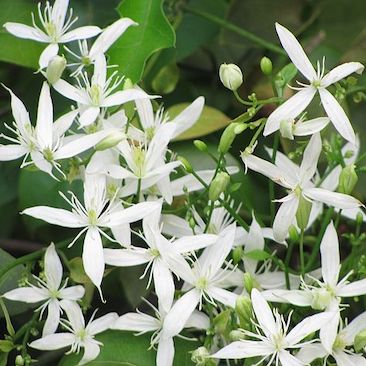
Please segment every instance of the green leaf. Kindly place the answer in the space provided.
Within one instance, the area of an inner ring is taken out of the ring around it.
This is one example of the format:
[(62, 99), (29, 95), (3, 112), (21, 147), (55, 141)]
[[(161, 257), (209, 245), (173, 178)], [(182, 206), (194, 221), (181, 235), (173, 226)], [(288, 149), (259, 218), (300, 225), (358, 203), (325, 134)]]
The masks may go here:
[[(87, 364), (90, 366), (156, 366), (156, 351), (152, 349), (148, 350), (150, 347), (150, 339), (151, 335), (147, 334), (139, 336), (136, 336), (131, 332), (114, 331), (110, 330), (95, 337), (104, 344), (97, 359)], [(190, 341), (174, 338), (175, 348), (174, 366), (188, 366), (193, 365), (190, 359), (191, 356), (189, 352), (197, 348), (200, 344), (195, 341)], [(63, 357), (58, 366), (75, 366), (82, 357), (82, 350), (79, 355), (73, 354)]]
[[(196, 123), (188, 130), (183, 133), (176, 138), (174, 141), (187, 140), (207, 135), (223, 128), (229, 124), (230, 118), (223, 113), (217, 109), (209, 106), (204, 106), (203, 110), (200, 117)], [(167, 111), (171, 119), (175, 117), (185, 109), (190, 103), (181, 103), (176, 105), (171, 106)]]
[(8, 353), (0, 352), (0, 366), (5, 366), (9, 363), (7, 363), (8, 357)]
[(275, 85), (277, 91), (280, 96), (283, 95), (283, 91), (287, 84), (289, 84), (294, 77), (296, 76), (297, 72), (297, 70), (295, 66), (291, 63), (289, 64), (288, 64), (279, 71), (276, 76), (274, 81)]
[(250, 259), (256, 260), (259, 261), (265, 260), (271, 257), (271, 255), (265, 251), (256, 249), (257, 250), (254, 250), (244, 253), (244, 256)]
[(155, 77), (152, 82), (152, 86), (155, 92), (161, 94), (166, 94), (171, 93), (175, 89), (177, 84), (179, 80), (179, 69), (176, 64), (171, 64), (165, 66), (159, 71)]
[(121, 17), (129, 17), (139, 24), (138, 26), (129, 28), (119, 40), (109, 49), (110, 63), (118, 66), (121, 73), (135, 82), (140, 80), (147, 59), (158, 50), (175, 46), (175, 34), (173, 29), (167, 20), (162, 10), (162, 0), (124, 0), (117, 9)]

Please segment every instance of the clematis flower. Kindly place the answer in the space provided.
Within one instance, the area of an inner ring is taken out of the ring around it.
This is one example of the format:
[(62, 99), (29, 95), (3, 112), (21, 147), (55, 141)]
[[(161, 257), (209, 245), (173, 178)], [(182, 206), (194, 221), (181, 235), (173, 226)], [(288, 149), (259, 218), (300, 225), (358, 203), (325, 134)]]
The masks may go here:
[(317, 342), (304, 345), (296, 355), (296, 357), (306, 364), (309, 364), (318, 358), (325, 358), (324, 363), (329, 356), (332, 356), (335, 360), (338, 366), (366, 366), (366, 360), (362, 355), (357, 353), (351, 348), (354, 344), (354, 340), (357, 334), (366, 328), (366, 311), (355, 318), (346, 326), (344, 328), (340, 327), (330, 354), (321, 343)]
[(327, 87), (355, 72), (359, 74), (363, 72), (364, 66), (358, 62), (350, 62), (338, 66), (325, 75), (324, 58), (322, 67), (317, 63), (317, 71), (315, 71), (310, 61), (299, 43), (291, 32), (281, 25), (276, 22), (276, 30), (282, 45), (291, 60), (296, 67), (303, 75), (308, 80), (309, 84), (305, 84), (299, 83), (300, 87), (298, 92), (275, 110), (268, 118), (263, 134), (266, 136), (279, 129), (283, 121), (293, 120), (302, 113), (312, 100), (317, 92), (319, 92), (321, 102), (331, 122), (340, 134), (343, 137), (351, 143), (355, 143), (355, 134), (351, 124), (347, 116), (342, 108), (334, 97), (327, 89)]
[(41, 318), (46, 308), (48, 313), (44, 326), (42, 334), (44, 336), (55, 333), (60, 322), (60, 314), (62, 310), (64, 302), (62, 300), (76, 301), (81, 299), (84, 295), (85, 290), (81, 285), (75, 286), (67, 287), (67, 279), (61, 287), (63, 272), (61, 261), (58, 256), (53, 243), (46, 249), (44, 260), (44, 267), (45, 281), (35, 276), (34, 276), (37, 281), (37, 286), (29, 283), (29, 286), (18, 288), (5, 293), (3, 297), (9, 300), (30, 303), (44, 302), (39, 308)]
[(75, 303), (67, 301), (63, 301), (63, 306), (69, 321), (62, 320), (62, 324), (69, 332), (58, 333), (47, 335), (30, 343), (29, 346), (36, 349), (44, 351), (51, 351), (71, 346), (69, 353), (79, 353), (81, 348), (84, 348), (84, 354), (78, 365), (84, 365), (97, 358), (100, 352), (100, 348), (103, 344), (95, 339), (95, 335), (103, 332), (111, 327), (114, 322), (118, 319), (117, 313), (109, 313), (97, 319), (94, 319), (95, 311), (88, 323), (86, 324), (80, 307)]
[[(6, 127), (15, 134), (16, 138), (10, 137), (2, 134), (2, 137), (14, 143), (0, 146), (0, 161), (5, 161), (14, 160), (24, 156), (23, 162), (21, 167), (34, 163), (38, 169), (47, 173), (54, 177), (52, 171), (55, 167), (58, 172), (64, 175), (57, 161), (75, 156), (82, 152), (87, 150), (95, 145), (109, 134), (111, 133), (112, 129), (97, 132), (89, 135), (79, 135), (73, 136), (72, 140), (65, 138), (65, 134), (71, 126), (78, 112), (77, 110), (66, 113), (53, 122), (53, 107), (48, 84), (44, 82), (40, 93), (36, 126), (32, 127), (27, 110), (21, 100), (8, 88), (11, 95), (12, 111), (14, 118), (14, 128)], [(30, 155), (31, 161), (26, 161)]]
[[(151, 339), (151, 347), (157, 347), (156, 366), (172, 366), (174, 357), (174, 344), (173, 337), (166, 336), (163, 330), (166, 313), (166, 311), (161, 309), (157, 309), (151, 304), (146, 301), (155, 311), (155, 317), (143, 313), (139, 311), (136, 313), (127, 313), (119, 317), (117, 321), (113, 324), (112, 329), (128, 331), (135, 331), (139, 335), (149, 332), (153, 332)], [(210, 322), (208, 317), (203, 313), (196, 311), (194, 311), (183, 326), (185, 328), (208, 329)]]
[(131, 245), (124, 249), (104, 249), (104, 257), (106, 264), (122, 267), (139, 265), (140, 264), (147, 264), (144, 275), (151, 268), (150, 278), (148, 284), (149, 285), (151, 281), (151, 277), (153, 277), (155, 290), (159, 300), (160, 307), (166, 311), (171, 308), (174, 296), (175, 287), (173, 278), (167, 258), (191, 252), (208, 246), (213, 244), (218, 240), (218, 236), (210, 234), (192, 235), (169, 241), (161, 233), (161, 228), (159, 227), (162, 205), (160, 204), (156, 210), (142, 220), (144, 237), (143, 238), (149, 248), (136, 247)]
[(98, 175), (86, 175), (84, 185), (84, 204), (81, 203), (75, 195), (71, 192), (71, 200), (61, 193), (59, 194), (72, 206), (72, 211), (45, 206), (38, 206), (26, 209), (22, 213), (45, 221), (52, 224), (64, 227), (75, 228), (83, 228), (69, 246), (71, 246), (82, 234), (86, 233), (84, 241), (83, 254), (83, 265), (86, 273), (101, 293), (100, 289), (105, 267), (103, 252), (103, 247), (101, 235), (112, 241), (115, 241), (101, 229), (104, 228), (113, 228), (118, 226), (136, 221), (149, 214), (155, 210), (158, 204), (157, 202), (145, 202), (137, 204), (127, 208), (123, 207), (120, 201), (110, 200), (106, 199), (105, 177)]
[(296, 213), (300, 204), (300, 200), (313, 201), (317, 201), (342, 209), (356, 208), (363, 205), (361, 202), (351, 196), (345, 194), (334, 192), (321, 188), (315, 186), (312, 180), (317, 168), (318, 161), (322, 147), (320, 135), (317, 133), (312, 136), (304, 152), (302, 162), (299, 169), (294, 170), (294, 163), (289, 164), (285, 161), (278, 165), (276, 165), (257, 157), (246, 151), (242, 152), (242, 159), (246, 167), (262, 174), (268, 177), (276, 183), (289, 190), (289, 194), (278, 201), (281, 205), (276, 215), (273, 225), (274, 238), (279, 242), (285, 241), (290, 225), (295, 221)]
[(104, 54), (100, 54), (96, 59), (94, 63), (94, 73), (90, 81), (86, 73), (80, 74), (77, 78), (78, 84), (77, 88), (66, 81), (61, 79), (53, 84), (54, 89), (67, 98), (75, 101), (79, 103), (79, 109), (80, 113), (79, 122), (81, 127), (89, 125), (95, 121), (100, 113), (102, 107), (108, 107), (120, 105), (133, 100), (145, 98), (155, 98), (155, 96), (150, 96), (141, 90), (132, 89), (115, 91), (122, 83), (122, 78), (115, 78), (117, 70), (107, 79), (107, 66)]
[(225, 260), (233, 246), (235, 234), (235, 226), (233, 223), (222, 233), (215, 244), (209, 246), (193, 264), (193, 269), (184, 258), (176, 256), (167, 258), (167, 262), (174, 273), (186, 282), (183, 289), (188, 291), (180, 298), (176, 302), (166, 316), (163, 330), (166, 335), (172, 337), (180, 333), (186, 323), (187, 319), (190, 317), (197, 305), (202, 305), (203, 300), (215, 305), (215, 300), (226, 305), (234, 308), (237, 297), (237, 295), (223, 288), (224, 286), (223, 281), (230, 272), (221, 269)]
[(73, 12), (71, 8), (67, 19), (68, 6), (69, 0), (55, 0), (53, 7), (47, 1), (44, 10), (41, 9), (41, 3), (38, 3), (38, 14), (42, 29), (36, 24), (33, 13), (32, 16), (33, 27), (24, 24), (9, 22), (5, 23), (4, 26), (8, 32), (20, 38), (31, 39), (40, 42), (49, 44), (43, 51), (39, 60), (39, 65), (41, 69), (47, 67), (48, 63), (54, 56), (58, 54), (59, 48), (58, 44), (66, 43), (77, 40), (90, 38), (98, 35), (102, 30), (96, 26), (84, 26), (70, 31), (71, 26), (77, 21), (77, 17), (73, 19)]
[(259, 364), (269, 359), (267, 363), (269, 366), (273, 361), (276, 366), (280, 365), (285, 366), (300, 366), (304, 364), (301, 361), (290, 353), (289, 350), (303, 347), (307, 342), (300, 342), (306, 337), (317, 330), (328, 322), (332, 315), (331, 313), (323, 313), (307, 317), (298, 324), (290, 331), (288, 331), (290, 321), (285, 320), (279, 313), (277, 309), (272, 312), (268, 304), (258, 290), (253, 289), (251, 296), (254, 311), (258, 324), (256, 324), (256, 333), (243, 330), (247, 335), (256, 340), (241, 340), (232, 343), (212, 355), (213, 358), (228, 359), (238, 359), (256, 357), (261, 357)]

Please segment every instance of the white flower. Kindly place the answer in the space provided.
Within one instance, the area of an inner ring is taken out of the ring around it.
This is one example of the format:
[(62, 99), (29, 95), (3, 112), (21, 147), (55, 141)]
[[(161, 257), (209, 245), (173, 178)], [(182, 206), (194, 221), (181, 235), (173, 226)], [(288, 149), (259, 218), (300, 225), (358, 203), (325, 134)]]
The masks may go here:
[(16, 301), (20, 301), (28, 303), (34, 303), (43, 302), (39, 309), (41, 310), (40, 314), (41, 318), (46, 308), (48, 312), (42, 335), (45, 336), (53, 333), (56, 331), (60, 321), (60, 314), (62, 311), (62, 300), (78, 301), (84, 296), (84, 289), (81, 285), (76, 286), (66, 287), (67, 279), (62, 287), (61, 284), (63, 272), (61, 262), (58, 256), (53, 243), (46, 249), (44, 260), (44, 269), (45, 279), (44, 281), (39, 278), (34, 276), (37, 281), (37, 286), (30, 283), (28, 287), (23, 287), (6, 292), (3, 297), (9, 300)]
[(366, 366), (366, 359), (360, 354), (355, 353), (352, 349), (347, 349), (347, 347), (353, 347), (355, 336), (360, 332), (366, 328), (366, 311), (352, 320), (352, 322), (342, 329), (339, 330), (332, 348), (331, 353), (326, 350), (321, 343), (313, 343), (304, 345), (296, 356), (298, 358), (305, 363), (309, 364), (318, 358), (327, 358), (330, 354), (334, 358), (338, 366)]
[[(112, 329), (138, 332), (139, 335), (149, 332), (153, 332), (151, 339), (151, 347), (155, 347), (157, 344), (157, 351), (156, 366), (172, 366), (174, 357), (174, 346), (173, 337), (166, 336), (163, 331), (163, 326), (166, 314), (166, 310), (158, 310), (151, 304), (146, 301), (155, 311), (155, 317), (143, 313), (139, 311), (136, 313), (127, 313), (119, 317), (117, 321), (113, 324)], [(210, 323), (209, 318), (204, 314), (195, 310), (184, 324), (184, 328), (208, 329)]]
[(43, 43), (49, 43), (40, 56), (39, 63), (41, 69), (45, 68), (52, 57), (57, 55), (59, 48), (58, 43), (67, 43), (72, 41), (94, 37), (102, 31), (98, 26), (85, 26), (69, 31), (70, 27), (77, 21), (77, 18), (73, 19), (73, 13), (71, 8), (70, 11), (69, 16), (66, 20), (69, 0), (55, 0), (53, 7), (47, 1), (44, 10), (41, 9), (41, 3), (38, 4), (38, 14), (42, 29), (36, 24), (33, 13), (32, 15), (33, 27), (18, 23), (8, 22), (3, 25), (7, 31), (19, 38), (31, 39)]
[(361, 74), (365, 66), (358, 62), (352, 62), (343, 64), (338, 66), (325, 75), (324, 58), (322, 68), (319, 61), (317, 65), (318, 69), (316, 72), (301, 46), (292, 33), (276, 22), (276, 29), (282, 45), (293, 63), (309, 82), (309, 85), (299, 83), (301, 87), (298, 92), (275, 110), (268, 118), (264, 131), (264, 135), (266, 136), (279, 129), (282, 121), (292, 120), (302, 113), (312, 100), (318, 91), (320, 96), (321, 102), (330, 120), (338, 131), (344, 138), (352, 143), (355, 143), (355, 135), (351, 124), (347, 116), (342, 108), (334, 97), (326, 88), (354, 72)]
[[(34, 163), (37, 168), (53, 176), (52, 169), (55, 168), (63, 175), (60, 165), (57, 161), (75, 156), (84, 151), (92, 147), (108, 135), (113, 130), (107, 130), (88, 135), (75, 135), (70, 139), (64, 138), (65, 133), (69, 130), (78, 112), (77, 110), (69, 112), (63, 115), (55, 121), (53, 121), (53, 107), (48, 84), (44, 82), (40, 93), (36, 125), (34, 128), (30, 122), (28, 113), (24, 105), (18, 97), (8, 88), (11, 95), (12, 107), (12, 111), (14, 118), (14, 128), (7, 126), (9, 130), (16, 134), (16, 138), (2, 135), (2, 137), (14, 143), (0, 146), (0, 161), (15, 160), (25, 155), (21, 167)], [(30, 154), (31, 161), (26, 162)]]
[(212, 355), (213, 358), (232, 359), (236, 359), (256, 357), (263, 357), (257, 364), (261, 364), (264, 360), (269, 359), (267, 363), (269, 366), (273, 361), (276, 366), (280, 365), (285, 366), (300, 366), (304, 364), (291, 354), (287, 349), (301, 348), (307, 342), (300, 342), (306, 337), (317, 330), (328, 322), (332, 315), (331, 313), (323, 313), (307, 317), (298, 324), (288, 333), (289, 321), (286, 322), (276, 309), (273, 313), (261, 294), (258, 290), (253, 289), (251, 296), (253, 307), (258, 323), (256, 326), (257, 333), (245, 331), (248, 336), (257, 340), (241, 340), (232, 343)]
[(95, 359), (99, 354), (100, 348), (103, 344), (95, 339), (95, 335), (105, 331), (111, 327), (118, 318), (117, 313), (109, 313), (97, 319), (93, 319), (95, 312), (86, 326), (85, 321), (81, 309), (75, 302), (63, 301), (63, 307), (69, 320), (62, 320), (62, 325), (69, 331), (67, 332), (51, 334), (30, 343), (29, 346), (36, 349), (50, 351), (60, 349), (66, 347), (71, 346), (70, 352), (78, 353), (82, 347), (84, 350), (84, 354), (78, 365), (83, 365)]
[[(186, 236), (174, 241), (169, 241), (161, 234), (161, 230), (159, 224), (162, 206), (160, 204), (155, 211), (143, 219), (143, 225), (144, 239), (149, 248), (130, 246), (125, 249), (104, 249), (104, 257), (106, 264), (123, 267), (128, 266), (133, 266), (147, 263), (144, 276), (151, 267), (151, 275), (148, 283), (150, 284), (152, 275), (154, 282), (155, 290), (159, 300), (159, 307), (166, 311), (171, 308), (174, 296), (175, 287), (173, 277), (169, 267), (169, 262), (167, 258), (191, 252), (206, 247), (215, 243), (218, 238), (216, 235), (206, 234)], [(117, 240), (119, 236), (114, 233)]]
[(363, 204), (351, 196), (334, 192), (321, 188), (315, 186), (312, 180), (317, 168), (318, 161), (322, 147), (320, 135), (316, 133), (311, 138), (304, 152), (302, 162), (299, 169), (294, 163), (286, 160), (277, 165), (271, 163), (246, 152), (242, 152), (242, 158), (246, 167), (262, 174), (268, 177), (276, 183), (289, 190), (289, 195), (277, 201), (282, 203), (277, 212), (273, 225), (273, 231), (276, 241), (280, 242), (284, 241), (287, 235), (290, 225), (294, 222), (300, 199), (304, 199), (308, 201), (317, 201), (342, 209), (357, 208)]
[[(101, 235), (105, 236), (108, 240), (112, 240), (101, 228), (113, 228), (136, 221), (149, 214), (156, 209), (158, 202), (149, 202), (139, 203), (128, 208), (124, 208), (119, 200), (108, 200), (106, 196), (105, 177), (97, 175), (90, 175), (86, 174), (84, 185), (84, 204), (81, 203), (75, 195), (71, 192), (71, 201), (61, 193), (59, 194), (72, 206), (72, 211), (45, 206), (38, 206), (30, 208), (24, 210), (23, 213), (55, 225), (72, 228), (83, 228), (69, 246), (71, 246), (83, 233), (86, 233), (84, 241), (83, 252), (83, 264), (86, 273), (101, 293), (100, 287), (103, 277), (105, 264), (104, 261), (102, 240)], [(130, 227), (124, 226), (128, 231)]]
[(96, 59), (94, 63), (94, 73), (90, 81), (86, 73), (81, 73), (77, 78), (78, 86), (76, 87), (61, 79), (53, 84), (54, 89), (67, 98), (75, 101), (79, 103), (80, 116), (79, 121), (82, 127), (89, 125), (95, 121), (100, 113), (102, 107), (108, 107), (120, 105), (133, 100), (145, 98), (153, 98), (156, 96), (150, 96), (141, 90), (132, 89), (115, 91), (122, 83), (122, 78), (115, 78), (117, 70), (107, 79), (107, 68), (105, 54), (100, 54)]
[(174, 336), (180, 333), (186, 322), (198, 304), (202, 305), (203, 300), (215, 305), (215, 300), (226, 305), (234, 308), (237, 297), (237, 295), (223, 288), (224, 286), (223, 282), (225, 278), (230, 272), (221, 268), (224, 264), (225, 260), (233, 246), (235, 234), (235, 225), (231, 224), (220, 236), (215, 244), (209, 246), (193, 264), (193, 268), (191, 268), (187, 261), (182, 257), (176, 256), (167, 258), (170, 268), (174, 273), (185, 281), (184, 290), (188, 290), (183, 296), (178, 299), (166, 316), (164, 324), (164, 333), (168, 336)]

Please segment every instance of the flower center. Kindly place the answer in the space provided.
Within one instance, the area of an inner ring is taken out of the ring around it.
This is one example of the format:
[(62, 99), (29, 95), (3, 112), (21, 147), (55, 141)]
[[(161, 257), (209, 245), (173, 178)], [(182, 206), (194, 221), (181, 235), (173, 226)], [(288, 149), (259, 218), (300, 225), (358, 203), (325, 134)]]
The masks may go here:
[(274, 346), (276, 349), (278, 351), (284, 348), (283, 346), (284, 340), (284, 336), (282, 332), (275, 334), (272, 336), (272, 339)]
[(311, 307), (316, 310), (324, 310), (330, 303), (334, 295), (332, 289), (323, 287), (321, 288), (312, 290), (313, 299), (312, 302)]
[(52, 22), (51, 21), (45, 23), (45, 28), (46, 32), (50, 38), (53, 43), (57, 43), (58, 41), (58, 34), (56, 25)]
[(83, 341), (87, 338), (88, 334), (86, 330), (87, 329), (83, 329), (79, 330), (76, 334), (76, 335), (81, 341)]
[(134, 147), (133, 150), (133, 159), (136, 168), (135, 175), (139, 177), (142, 177), (144, 173), (144, 168), (146, 155), (145, 150), (140, 147)]
[(91, 101), (94, 106), (98, 106), (100, 105), (100, 101), (102, 94), (102, 88), (97, 84), (93, 84), (90, 88), (89, 93)]
[(336, 339), (333, 345), (333, 349), (336, 350), (344, 350), (346, 346), (346, 343), (344, 339), (339, 335), (337, 335)]
[(314, 88), (318, 88), (321, 87), (321, 80), (313, 80), (311, 84)]
[(54, 160), (53, 155), (53, 151), (49, 148), (47, 148), (43, 150), (43, 155), (45, 159), (49, 162), (52, 162)]
[(154, 136), (155, 132), (155, 127), (149, 127), (145, 129), (146, 136), (148, 141), (151, 141)]
[(57, 290), (50, 290), (49, 288), (49, 297), (53, 299), (58, 299), (60, 295), (59, 291)]
[(149, 251), (150, 255), (155, 258), (160, 256), (160, 253), (158, 249), (156, 248), (151, 248)]
[(94, 209), (90, 209), (89, 211), (88, 209), (88, 221), (90, 226), (95, 226), (97, 225), (98, 217), (98, 216), (95, 210)]
[(91, 58), (90, 60), (89, 56), (82, 56), (81, 58), (81, 62), (84, 66), (88, 66), (91, 65)]
[(208, 288), (209, 282), (207, 278), (206, 277), (202, 277), (198, 279), (196, 283), (196, 288), (200, 290), (206, 290)]

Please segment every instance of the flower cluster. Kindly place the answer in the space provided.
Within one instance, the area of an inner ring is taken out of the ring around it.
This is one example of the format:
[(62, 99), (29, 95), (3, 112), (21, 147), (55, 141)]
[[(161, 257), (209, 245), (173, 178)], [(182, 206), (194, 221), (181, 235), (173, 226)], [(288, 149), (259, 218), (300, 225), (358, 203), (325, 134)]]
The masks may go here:
[[(204, 97), (199, 97), (173, 119), (156, 103), (158, 96), (150, 95), (118, 74), (107, 62), (106, 50), (130, 27), (138, 25), (132, 20), (124, 17), (103, 30), (91, 25), (70, 30), (76, 20), (66, 0), (56, 0), (54, 5), (39, 6), (39, 22), (33, 17), (33, 27), (15, 23), (5, 23), (7, 31), (18, 37), (31, 39), (48, 44), (39, 58), (39, 68), (45, 79), (40, 93), (36, 123), (32, 123), (26, 108), (20, 99), (9, 89), (14, 120), (8, 135), (0, 136), (11, 143), (0, 145), (0, 162), (24, 158), (20, 167), (34, 166), (57, 180), (82, 180), (83, 197), (73, 192), (60, 192), (70, 209), (45, 206), (28, 207), (21, 213), (61, 227), (79, 230), (67, 246), (82, 245), (82, 260), (84, 271), (104, 302), (103, 279), (107, 275), (106, 266), (116, 267), (145, 266), (144, 276), (156, 295), (156, 306), (147, 301), (155, 315), (132, 311), (120, 316), (113, 312), (94, 319), (95, 312), (86, 325), (81, 305), (85, 290), (81, 285), (67, 287), (67, 278), (62, 285), (63, 269), (54, 244), (47, 248), (44, 258), (44, 277), (36, 277), (25, 286), (2, 294), (5, 299), (39, 304), (40, 320), (48, 309), (42, 336), (28, 345), (39, 350), (54, 350), (70, 346), (70, 352), (84, 351), (79, 366), (97, 358), (102, 344), (95, 336), (107, 329), (151, 333), (151, 346), (157, 350), (157, 366), (172, 366), (174, 358), (174, 338), (186, 336), (193, 327), (205, 345), (192, 353), (192, 360), (200, 366), (216, 364), (217, 359), (255, 358), (255, 365), (297, 366), (310, 364), (315, 359), (333, 357), (338, 365), (364, 365), (366, 360), (355, 344), (355, 338), (366, 326), (364, 312), (346, 325), (342, 313), (346, 306), (345, 299), (366, 294), (366, 278), (351, 282), (352, 272), (340, 277), (341, 267), (336, 222), (326, 221), (313, 257), (305, 267), (304, 254), (304, 233), (313, 228), (327, 205), (331, 216), (334, 212), (354, 220), (364, 220), (360, 201), (351, 195), (350, 175), (357, 159), (359, 141), (346, 114), (328, 88), (353, 72), (362, 72), (363, 66), (356, 62), (340, 65), (325, 75), (325, 63), (316, 72), (295, 37), (283, 26), (276, 24), (278, 36), (291, 61), (310, 83), (300, 85), (297, 93), (278, 107), (268, 118), (246, 123), (233, 122), (222, 135), (216, 169), (195, 171), (185, 159), (179, 159), (169, 145), (171, 141), (195, 124), (204, 108)], [(299, 165), (276, 149), (267, 149), (271, 162), (253, 154), (259, 133), (242, 152), (243, 170), (258, 172), (283, 188), (287, 194), (275, 201), (281, 204), (270, 227), (262, 227), (263, 220), (253, 212), (250, 226), (241, 218), (241, 207), (236, 205), (231, 196), (235, 191), (232, 177), (240, 168), (225, 165), (225, 155), (234, 137), (249, 127), (256, 128), (266, 136), (276, 132), (289, 139), (312, 135), (301, 151), (302, 160)], [(330, 123), (347, 142), (340, 153), (340, 162), (321, 173), (318, 163), (324, 149), (321, 133)], [(68, 112), (55, 119), (51, 93), (58, 93), (73, 102)], [(327, 116), (306, 120), (304, 112), (317, 92)], [(241, 71), (230, 72), (226, 64), (220, 75), (223, 83), (235, 92), (242, 81)], [(289, 269), (293, 245), (299, 241), (299, 270)], [(282, 315), (283, 307), (271, 309), (269, 303), (284, 303), (293, 308)], [(186, 205), (173, 210), (177, 196), (184, 196)], [(63, 45), (79, 41), (80, 54)], [(294, 306), (310, 308), (308, 316), (298, 313)], [(76, 62), (70, 62), (60, 55), (63, 51)], [(314, 268), (320, 250), (321, 268)], [(127, 113), (126, 105), (134, 107), (132, 116)], [(97, 37), (90, 49), (87, 39)], [(237, 76), (241, 78), (239, 84), (229, 79)], [(202, 142), (199, 146), (204, 152), (207, 146)], [(287, 259), (279, 258), (284, 251)], [(184, 174), (177, 178), (178, 171)]]

